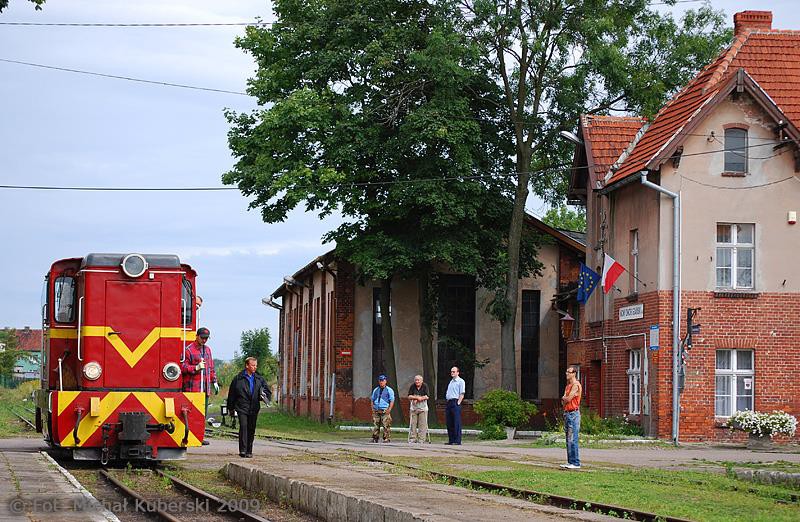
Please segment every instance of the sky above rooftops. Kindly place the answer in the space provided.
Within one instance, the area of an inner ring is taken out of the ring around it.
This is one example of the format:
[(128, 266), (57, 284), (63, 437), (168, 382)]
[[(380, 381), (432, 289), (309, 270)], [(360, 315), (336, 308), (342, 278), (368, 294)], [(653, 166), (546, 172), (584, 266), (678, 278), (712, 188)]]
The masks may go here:
[[(238, 191), (206, 192), (54, 192), (0, 190), (0, 219), (3, 243), (0, 271), (6, 277), (0, 287), (0, 326), (40, 328), (39, 307), (42, 279), (53, 260), (96, 252), (176, 253), (199, 272), (198, 289), (204, 300), (200, 321), (211, 329), (215, 357), (231, 358), (243, 330), (267, 326), (277, 339), (277, 312), (259, 302), (280, 284), (282, 279), (332, 247), (319, 241), (323, 233), (340, 223), (336, 217), (323, 220), (296, 210), (284, 223), (266, 225)], [(129, 82), (0, 62), (0, 184), (23, 185), (166, 187), (221, 187), (220, 176), (234, 164), (227, 146), (223, 107), (246, 112), (256, 107), (250, 97)], [(242, 92), (254, 69), (251, 58), (233, 46), (233, 39), (243, 31), (242, 27), (129, 28), (0, 26), (0, 58), (151, 80)], [(57, 23), (236, 22), (272, 19), (270, 4), (264, 1), (152, 0), (129, 1), (49, 0), (39, 12), (26, 0), (13, 0), (0, 17), (0, 22), (46, 22)], [(730, 26), (734, 12), (750, 9), (772, 10), (774, 28), (800, 29), (800, 15), (793, 0), (773, 1), (713, 1), (713, 7), (724, 9)], [(540, 216), (547, 209), (531, 198), (527, 209)], [(698, 4), (682, 3), (666, 9), (676, 13)]]

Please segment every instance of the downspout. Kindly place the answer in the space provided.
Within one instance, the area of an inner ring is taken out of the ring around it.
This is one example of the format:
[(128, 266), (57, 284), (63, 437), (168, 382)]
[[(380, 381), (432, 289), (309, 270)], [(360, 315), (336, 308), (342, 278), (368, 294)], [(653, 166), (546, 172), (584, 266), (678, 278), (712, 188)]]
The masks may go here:
[(677, 446), (679, 437), (680, 395), (678, 385), (680, 361), (680, 294), (681, 290), (680, 271), (680, 232), (681, 228), (680, 195), (647, 180), (647, 171), (641, 171), (641, 184), (672, 198), (673, 202), (673, 298), (672, 357), (673, 366), (672, 385), (673, 398), (672, 411), (672, 432), (673, 444)]

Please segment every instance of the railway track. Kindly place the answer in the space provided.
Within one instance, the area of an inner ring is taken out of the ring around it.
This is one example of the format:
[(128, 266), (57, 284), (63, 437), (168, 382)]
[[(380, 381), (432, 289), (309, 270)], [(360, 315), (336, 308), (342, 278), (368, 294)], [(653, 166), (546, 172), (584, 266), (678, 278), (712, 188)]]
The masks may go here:
[[(222, 521), (233, 520), (251, 522), (270, 522), (268, 519), (242, 508), (239, 502), (225, 500), (177, 478), (161, 470), (156, 469), (152, 474), (160, 479), (159, 483), (160, 489), (164, 491), (165, 481), (178, 492), (178, 496), (170, 496), (163, 494), (154, 495), (137, 490), (122, 481), (106, 470), (100, 470), (99, 475), (125, 497), (131, 500), (136, 511), (145, 513), (156, 519), (169, 522), (198, 521)], [(175, 506), (182, 506), (184, 510), (178, 509), (179, 513), (175, 514)]]
[[(35, 431), (35, 425), (30, 420), (19, 413), (9, 406), (6, 406), (6, 409), (10, 412), (21, 421), (31, 430)], [(31, 411), (27, 410), (27, 408), (23, 408), (27, 411), (34, 413)]]
[[(552, 505), (560, 508), (585, 510), (626, 519), (647, 522), (691, 522), (685, 519), (655, 514), (626, 507), (589, 501), (582, 499), (558, 495), (497, 484), (426, 469), (421, 467), (403, 464), (387, 459), (369, 456), (353, 450), (341, 449), (347, 454), (362, 460), (390, 465), (406, 469), (416, 474), (423, 474), (452, 484), (474, 488), (510, 496), (535, 503)], [(270, 440), (274, 443), (300, 451), (311, 449), (302, 442), (325, 443), (322, 441), (317, 441), (290, 439), (282, 440), (261, 435), (256, 438)], [(335, 459), (322, 455), (318, 456), (323, 460), (335, 462)], [(237, 436), (234, 432), (225, 431), (225, 435)], [(488, 458), (500, 460), (505, 460), (498, 456), (492, 456)], [(457, 453), (463, 457), (465, 452), (449, 452), (445, 450), (446, 453)], [(477, 456), (487, 457), (486, 455), (473, 454)]]
[(345, 449), (346, 453), (362, 460), (390, 465), (414, 471), (416, 473), (426, 474), (434, 478), (446, 480), (450, 484), (466, 485), (473, 488), (477, 488), (541, 504), (547, 504), (566, 509), (576, 509), (595, 512), (629, 520), (648, 522), (691, 522), (684, 519), (655, 514), (625, 507), (601, 503), (508, 486), (435, 471), (416, 466), (408, 465), (377, 457), (373, 457)]

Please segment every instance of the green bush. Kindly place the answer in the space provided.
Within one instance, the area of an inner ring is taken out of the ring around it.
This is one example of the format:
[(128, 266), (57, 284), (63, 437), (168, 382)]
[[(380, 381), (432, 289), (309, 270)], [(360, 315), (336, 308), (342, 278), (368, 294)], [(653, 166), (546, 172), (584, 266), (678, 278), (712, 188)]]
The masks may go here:
[(494, 424), (492, 425), (481, 425), (482, 429), (478, 439), (487, 440), (502, 440), (507, 438), (506, 432), (504, 427), (499, 425)]
[(585, 408), (581, 408), (581, 421), (580, 432), (589, 435), (596, 435), (600, 434), (609, 435), (616, 435), (639, 436), (643, 435), (643, 430), (641, 426), (630, 422), (624, 417), (609, 417), (605, 418), (601, 417), (594, 411)]
[(535, 405), (524, 401), (515, 393), (508, 391), (497, 389), (487, 393), (475, 403), (474, 409), (482, 418), (480, 425), (485, 426), (506, 426), (518, 428), (527, 423), (531, 417), (537, 413), (537, 409)]

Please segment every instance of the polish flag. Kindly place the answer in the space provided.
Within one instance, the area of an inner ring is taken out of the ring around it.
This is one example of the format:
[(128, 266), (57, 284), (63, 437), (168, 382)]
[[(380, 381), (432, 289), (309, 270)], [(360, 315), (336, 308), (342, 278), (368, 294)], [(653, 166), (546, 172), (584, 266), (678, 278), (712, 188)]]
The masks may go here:
[(608, 293), (612, 288), (615, 282), (624, 271), (624, 267), (607, 254), (605, 255), (602, 277), (602, 285), (605, 293)]

